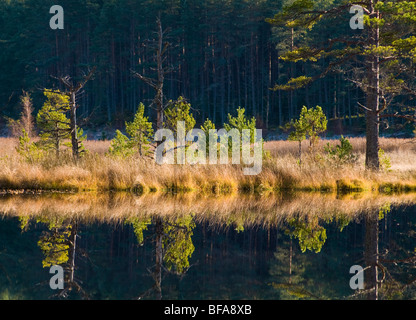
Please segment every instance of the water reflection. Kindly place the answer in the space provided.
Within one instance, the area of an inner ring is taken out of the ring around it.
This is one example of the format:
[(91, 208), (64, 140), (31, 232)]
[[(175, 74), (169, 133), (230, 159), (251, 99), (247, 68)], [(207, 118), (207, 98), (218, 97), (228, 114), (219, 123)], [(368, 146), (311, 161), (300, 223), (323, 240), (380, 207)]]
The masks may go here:
[[(145, 298), (154, 291), (158, 300), (162, 299), (162, 269), (177, 275), (183, 275), (189, 269), (189, 259), (192, 255), (195, 249), (192, 240), (193, 230), (196, 226), (191, 215), (170, 220), (156, 216), (154, 219), (154, 240), (155, 264), (152, 270), (148, 269), (154, 280), (154, 286), (139, 296), (138, 299)], [(139, 243), (142, 238), (143, 226), (142, 222), (135, 221), (135, 233), (138, 237)]]
[[(0, 224), (0, 257), (2, 298), (133, 299), (405, 299), (414, 297), (413, 285), (416, 279), (414, 234), (416, 194), (395, 195), (353, 194), (346, 195), (308, 194), (206, 198), (192, 196), (136, 196), (129, 194), (86, 194), (70, 195), (20, 195), (0, 197), (0, 211), (4, 217)], [(65, 289), (54, 292), (48, 286), (50, 265), (62, 265), (65, 271)], [(349, 288), (349, 268), (357, 263), (364, 268), (365, 287), (362, 291), (354, 291)], [(23, 242), (27, 248), (21, 248)]]

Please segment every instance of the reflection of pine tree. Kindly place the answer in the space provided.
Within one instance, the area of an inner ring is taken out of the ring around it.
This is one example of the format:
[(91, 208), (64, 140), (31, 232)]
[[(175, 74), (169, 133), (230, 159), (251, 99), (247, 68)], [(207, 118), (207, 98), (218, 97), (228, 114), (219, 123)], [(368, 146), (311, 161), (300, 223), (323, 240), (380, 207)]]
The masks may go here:
[(36, 222), (45, 223), (48, 227), (48, 231), (44, 232), (38, 242), (38, 246), (42, 251), (44, 255), (44, 259), (42, 260), (42, 264), (43, 268), (50, 267), (53, 265), (61, 265), (67, 263), (69, 259), (69, 238), (71, 234), (72, 225), (68, 224), (64, 224), (63, 220), (58, 218), (52, 219), (40, 219)]
[[(192, 215), (172, 219), (164, 218), (157, 216), (153, 218), (151, 222), (154, 226), (153, 232), (155, 251), (155, 264), (150, 272), (154, 280), (154, 285), (147, 291), (140, 295), (138, 299), (141, 299), (149, 295), (153, 292), (156, 294), (156, 299), (162, 299), (162, 272), (169, 273), (173, 273), (177, 275), (182, 275), (186, 273), (190, 265), (189, 260), (195, 249), (192, 240), (193, 230), (195, 227), (195, 222)], [(150, 220), (130, 219), (127, 223), (132, 223), (140, 244), (143, 242), (143, 231), (146, 230)]]
[(289, 223), (291, 229), (286, 232), (299, 240), (299, 244), (303, 253), (307, 250), (313, 251), (316, 253), (320, 252), (325, 242), (327, 237), (325, 228), (321, 226), (315, 221), (309, 222), (303, 221), (299, 219), (292, 219)]
[(143, 232), (147, 230), (149, 225), (151, 224), (151, 219), (149, 218), (143, 219), (136, 217), (128, 219), (124, 222), (127, 224), (131, 224), (138, 243), (141, 247), (142, 246), (144, 241), (144, 237)]
[(308, 270), (312, 268), (312, 263), (308, 256), (300, 252), (293, 246), (291, 239), (289, 243), (285, 243), (276, 250), (269, 271), (272, 281), (271, 285), (280, 292), (280, 299), (286, 300), (301, 299), (320, 299), (311, 291), (314, 286), (313, 279), (307, 277), (306, 274)]
[(64, 269), (64, 288), (55, 295), (61, 298), (68, 298), (70, 293), (74, 292), (81, 295), (82, 298), (86, 299), (89, 297), (75, 278), (77, 244), (78, 230), (78, 223), (55, 217), (53, 218), (44, 218), (36, 220), (39, 223), (43, 223), (47, 225), (48, 230), (44, 232), (38, 242), (38, 246), (42, 251), (45, 257), (42, 262), (44, 268), (53, 266), (54, 265), (61, 265)]
[[(318, 223), (323, 223), (315, 219), (307, 220), (295, 218), (289, 221), (286, 229), (283, 233), (280, 244), (275, 253), (269, 269), (272, 287), (278, 291), (281, 299), (330, 299), (337, 298), (343, 289), (341, 281), (343, 274), (334, 274), (338, 270), (340, 258), (344, 254), (335, 248), (328, 248), (329, 251), (337, 252), (330, 256), (321, 250), (326, 240), (326, 228), (334, 229), (329, 225), (325, 224), (325, 228)], [(332, 221), (328, 220), (327, 223), (332, 222), (336, 230), (341, 230), (348, 224), (348, 220), (341, 217), (337, 217)]]
[(168, 235), (164, 239), (165, 255), (164, 260), (169, 271), (172, 271), (178, 274), (182, 274), (186, 272), (190, 265), (189, 263), (189, 259), (192, 255), (195, 249), (192, 240), (193, 230), (195, 227), (195, 223), (192, 216), (185, 216), (185, 217), (176, 219), (173, 223), (167, 222), (163, 231)]

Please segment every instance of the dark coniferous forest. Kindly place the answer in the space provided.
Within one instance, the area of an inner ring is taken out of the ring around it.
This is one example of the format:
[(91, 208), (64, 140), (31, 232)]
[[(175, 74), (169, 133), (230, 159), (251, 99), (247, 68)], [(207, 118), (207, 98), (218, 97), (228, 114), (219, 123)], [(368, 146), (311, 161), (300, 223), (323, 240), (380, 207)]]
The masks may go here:
[[(299, 45), (309, 36), (323, 43), (330, 37), (350, 31), (349, 25), (350, 13), (346, 11), (345, 20), (324, 22), (307, 35), (300, 30), (277, 27), (265, 21), (280, 11), (285, 0), (174, 0), (170, 1), (128, 0), (119, 1), (99, 0), (67, 0), (59, 2), (65, 13), (64, 30), (52, 30), (49, 26), (51, 1), (28, 0), (24, 1), (0, 1), (0, 64), (2, 68), (0, 75), (0, 116), (3, 122), (5, 118), (17, 118), (22, 110), (18, 100), (24, 90), (30, 93), (34, 102), (35, 111), (39, 110), (45, 100), (43, 89), (65, 89), (55, 77), (69, 76), (76, 81), (96, 67), (93, 80), (88, 82), (82, 93), (77, 97), (79, 106), (78, 116), (86, 128), (103, 127), (122, 127), (125, 121), (132, 118), (141, 102), (149, 106), (156, 94), (151, 87), (133, 75), (134, 71), (151, 78), (155, 76), (155, 51), (151, 45), (157, 37), (156, 18), (160, 17), (165, 34), (164, 40), (169, 43), (163, 65), (170, 71), (166, 76), (164, 86), (165, 99), (176, 99), (181, 95), (191, 103), (194, 116), (200, 125), (209, 117), (219, 128), (227, 120), (227, 113), (234, 113), (239, 106), (245, 108), (247, 116), (256, 116), (258, 129), (275, 129), (298, 116), (302, 106), (321, 106), (330, 121), (328, 128), (334, 132), (354, 128), (358, 134), (364, 127), (364, 121), (357, 103), (362, 97), (361, 91), (345, 77), (341, 69), (336, 69), (326, 76), (297, 91), (271, 90), (275, 85), (306, 74), (320, 74), (330, 61), (324, 58), (318, 63), (282, 61), (279, 56)], [(146, 112), (154, 122), (156, 111), (146, 107)], [(331, 5), (334, 1), (324, 0), (322, 6)]]

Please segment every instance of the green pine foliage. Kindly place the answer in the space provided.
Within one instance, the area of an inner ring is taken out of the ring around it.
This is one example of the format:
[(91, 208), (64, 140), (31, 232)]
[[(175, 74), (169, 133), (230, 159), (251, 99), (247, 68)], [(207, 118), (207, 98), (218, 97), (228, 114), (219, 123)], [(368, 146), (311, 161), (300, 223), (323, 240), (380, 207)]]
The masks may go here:
[(319, 139), (319, 135), (327, 130), (327, 125), (328, 121), (321, 107), (317, 106), (309, 109), (304, 105), (298, 118), (287, 125), (288, 129), (292, 128), (294, 129), (289, 135), (288, 139), (292, 141), (302, 141), (308, 138), (310, 143), (311, 148), (315, 146)]
[(65, 140), (70, 139), (70, 121), (66, 114), (70, 109), (70, 100), (68, 96), (58, 90), (56, 91), (45, 89), (44, 94), (47, 99), (38, 113), (36, 118), (38, 127), (40, 132), (40, 139), (39, 146), (46, 151), (54, 151), (57, 158), (59, 158), (62, 144)]
[(130, 148), (138, 152), (140, 156), (148, 155), (149, 153), (150, 146), (153, 135), (153, 131), (152, 124), (147, 117), (144, 117), (145, 107), (141, 102), (132, 122), (126, 122), (126, 133), (130, 136), (129, 145)]
[[(87, 137), (84, 133), (83, 129), (77, 126), (77, 134), (78, 148), (78, 152), (80, 157), (84, 156), (88, 151), (85, 147), (84, 143), (83, 143), (87, 138)], [(64, 142), (63, 145), (69, 148), (72, 148), (72, 142), (70, 141), (66, 141), (68, 142)]]
[(192, 241), (193, 229), (196, 227), (193, 215), (178, 218), (174, 223), (165, 223), (164, 232), (167, 236), (163, 241), (165, 252), (164, 260), (168, 269), (177, 273), (178, 274), (182, 274), (187, 271), (190, 265), (189, 260), (195, 249)]
[[(206, 148), (206, 154), (208, 157), (209, 153), (209, 146), (210, 142), (209, 133), (210, 130), (216, 130), (215, 124), (209, 119), (206, 119), (204, 123), (201, 127), (201, 129), (204, 133), (205, 134)], [(218, 135), (215, 133), (213, 136), (214, 140), (217, 141), (218, 139)], [(218, 147), (217, 150), (218, 152)]]
[(379, 154), (380, 164), (380, 169), (383, 171), (387, 172), (391, 171), (391, 158), (387, 155), (386, 155), (384, 150), (380, 148), (378, 154)]
[(17, 147), (16, 146), (16, 150), (20, 156), (22, 156), (24, 160), (31, 164), (37, 163), (38, 162), (44, 158), (44, 155), (42, 151), (35, 142), (32, 142), (27, 133), (25, 129), (22, 129), (22, 133), (19, 137), (19, 143)]
[(38, 242), (38, 246), (41, 250), (44, 255), (44, 259), (42, 260), (42, 264), (43, 268), (49, 267), (53, 265), (62, 265), (68, 262), (69, 256), (69, 238), (71, 234), (72, 229), (72, 225), (64, 222), (62, 218), (41, 218), (37, 222), (47, 223), (48, 231), (43, 234), (40, 238)]
[(125, 224), (131, 224), (133, 228), (133, 230), (139, 245), (143, 245), (144, 240), (144, 236), (143, 233), (148, 229), (148, 225), (152, 224), (151, 223), (151, 219), (150, 218), (144, 219), (133, 217), (134, 218), (130, 218), (125, 221)]
[(358, 156), (353, 153), (353, 148), (351, 144), (348, 139), (341, 136), (340, 140), (340, 144), (333, 147), (328, 142), (324, 149), (327, 154), (330, 161), (334, 163), (335, 166), (341, 166), (347, 164), (353, 164), (357, 162)]
[(129, 142), (130, 142), (129, 138), (123, 134), (120, 130), (116, 130), (116, 134), (114, 138), (114, 139), (111, 140), (111, 144), (110, 146), (107, 154), (114, 157), (125, 158), (126, 158), (133, 155), (134, 151), (130, 148)]
[(318, 253), (320, 252), (327, 239), (326, 230), (324, 227), (317, 225), (307, 223), (298, 219), (293, 219), (288, 223), (292, 229), (288, 233), (295, 238), (298, 239), (301, 251), (305, 253), (307, 249), (308, 250)]
[(228, 123), (224, 123), (224, 128), (228, 131), (233, 130), (231, 129), (236, 129), (239, 131), (240, 135), (242, 135), (242, 131), (243, 129), (247, 129), (251, 130), (250, 135), (250, 139), (251, 143), (254, 143), (255, 139), (256, 122), (256, 118), (252, 117), (251, 119), (247, 119), (244, 108), (238, 107), (236, 111), (237, 111), (237, 116), (235, 117), (230, 114), (228, 114)]
[[(390, 114), (413, 114), (413, 107), (401, 101), (403, 94), (415, 90), (400, 90), (413, 83), (414, 75), (410, 73), (415, 55), (415, 16), (412, 1), (377, 1), (372, 16), (366, 18), (364, 32), (349, 29), (349, 20), (352, 16), (346, 9), (355, 2), (338, 0), (267, 0), (253, 1), (241, 0), (219, 1), (151, 1), (73, 0), (64, 5), (67, 16), (76, 23), (64, 33), (51, 33), (48, 25), (35, 33), (29, 31), (45, 24), (43, 15), (33, 16), (33, 12), (49, 12), (50, 3), (29, 1), (1, 1), (0, 6), (0, 59), (3, 71), (0, 75), (0, 103), (3, 117), (17, 118), (19, 113), (17, 93), (23, 89), (32, 93), (34, 106), (40, 106), (44, 98), (36, 92), (40, 83), (48, 83), (58, 70), (63, 71), (71, 67), (73, 78), (79, 78), (83, 70), (77, 67), (97, 66), (96, 81), (99, 85), (88, 85), (78, 111), (79, 115), (89, 115), (91, 110), (97, 110), (89, 119), (92, 125), (112, 124), (137, 110), (137, 100), (149, 95), (147, 83), (135, 81), (128, 76), (132, 69), (143, 72), (154, 80), (154, 63), (151, 50), (137, 50), (141, 43), (152, 37), (155, 30), (155, 18), (160, 12), (164, 28), (168, 30), (166, 40), (176, 44), (167, 48), (165, 66), (167, 70), (176, 69), (173, 77), (167, 75), (164, 90), (164, 99), (176, 97), (182, 93), (190, 98), (196, 111), (192, 113), (199, 124), (209, 117), (218, 127), (224, 122), (233, 105), (241, 105), (260, 122), (272, 130), (288, 121), (300, 112), (302, 105), (321, 105), (328, 117), (338, 116), (345, 124), (363, 127), (360, 119), (364, 111), (355, 107), (357, 101), (363, 103), (367, 90), (357, 90), (343, 75), (354, 76), (355, 82), (365, 84), (365, 63), (373, 56), (378, 56), (383, 70), (379, 75), (386, 99), (397, 98), (389, 106)], [(375, 25), (381, 25), (379, 46), (370, 45), (368, 41)], [(368, 10), (371, 1), (364, 0), (358, 3)], [(83, 56), (82, 63), (73, 63), (73, 56)], [(272, 94), (269, 89), (275, 85), (279, 91)], [(397, 127), (403, 124), (403, 119), (396, 122)], [(88, 47), (88, 55), (80, 54)], [(16, 28), (14, 21), (19, 21), (20, 28)], [(375, 17), (378, 9), (381, 18)]]
[[(414, 65), (416, 54), (416, 41), (414, 36), (416, 29), (416, 7), (414, 1), (400, 1), (392, 0), (384, 1), (364, 0), (359, 2), (347, 1), (331, 1), (294, 0), (284, 2), (283, 8), (268, 22), (277, 27), (292, 31), (290, 48), (280, 53), (280, 59), (290, 65), (292, 71), (275, 86), (275, 90), (291, 90), (307, 86), (310, 88), (312, 81), (330, 77), (338, 81), (334, 73), (347, 75), (345, 79), (351, 82), (360, 89), (365, 106), (361, 104), (364, 112), (366, 129), (366, 169), (379, 170), (380, 162), (377, 152), (381, 117), (386, 118), (398, 118), (402, 123), (407, 120), (414, 121), (414, 108), (409, 108), (403, 101), (415, 98)], [(345, 13), (354, 5), (360, 5), (363, 13), (363, 30), (353, 30), (352, 21), (353, 16)], [(298, 75), (295, 71), (295, 64), (302, 64), (306, 74)], [(338, 104), (340, 93), (335, 87), (334, 102)], [(294, 31), (304, 31), (300, 38)], [(338, 117), (335, 105), (333, 116)]]
[(302, 164), (302, 141), (309, 139), (310, 144), (310, 148), (312, 151), (319, 139), (319, 134), (320, 134), (326, 131), (328, 122), (326, 117), (321, 107), (317, 106), (309, 109), (304, 105), (298, 119), (293, 120), (285, 126), (285, 130), (292, 130), (288, 136), (288, 140), (293, 141), (297, 141), (299, 144), (299, 158), (298, 162), (300, 167)]
[(391, 207), (391, 203), (388, 202), (381, 206), (379, 210), (379, 220), (386, 218), (387, 214), (389, 214), (390, 213), (392, 208)]
[[(227, 132), (233, 129), (237, 129), (240, 134), (240, 137), (242, 137), (243, 129), (247, 129), (250, 130), (250, 143), (254, 143), (256, 140), (256, 118), (252, 117), (251, 119), (247, 119), (244, 108), (238, 107), (236, 111), (237, 111), (237, 115), (235, 117), (228, 113), (228, 123), (224, 123), (224, 127)], [(229, 152), (232, 153), (232, 142), (229, 138), (228, 144)], [(240, 151), (242, 147), (240, 143)]]
[(139, 156), (148, 156), (150, 153), (150, 148), (153, 135), (153, 129), (152, 124), (147, 117), (144, 117), (145, 107), (141, 102), (132, 122), (126, 122), (125, 125), (128, 136), (124, 135), (120, 130), (117, 130), (115, 137), (111, 142), (108, 154), (116, 157), (125, 158), (139, 154)]
[(178, 129), (178, 123), (183, 121), (185, 124), (185, 128), (179, 127), (182, 131), (184, 129), (186, 134), (193, 129), (196, 123), (196, 121), (191, 112), (191, 104), (184, 99), (186, 98), (180, 97), (175, 101), (169, 101), (166, 108), (164, 113), (165, 117), (164, 127), (171, 130), (176, 134)]

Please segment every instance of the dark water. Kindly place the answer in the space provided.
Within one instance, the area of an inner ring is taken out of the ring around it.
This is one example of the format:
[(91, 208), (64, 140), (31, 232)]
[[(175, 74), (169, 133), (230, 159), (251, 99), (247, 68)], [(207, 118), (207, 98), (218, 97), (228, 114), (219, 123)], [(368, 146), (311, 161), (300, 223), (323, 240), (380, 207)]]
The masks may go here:
[[(4, 215), (0, 221), (0, 299), (138, 299), (283, 299), (415, 299), (414, 282), (416, 278), (415, 230), (416, 218), (416, 206), (398, 206), (369, 217), (364, 216), (353, 221), (328, 220), (317, 225), (294, 219), (276, 226), (265, 227), (254, 225), (247, 227), (216, 224), (211, 221), (195, 222), (192, 217), (170, 221), (159, 218), (113, 223), (66, 221), (60, 218), (48, 219), (35, 218), (27, 220), (14, 216)], [(352, 265), (369, 266), (365, 273), (366, 291), (360, 294), (350, 288), (350, 269)], [(48, 264), (62, 264), (65, 271), (64, 290), (52, 290), (49, 285), (50, 273)], [(378, 283), (374, 281), (372, 270), (377, 272)]]

